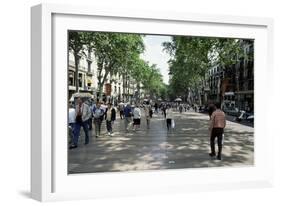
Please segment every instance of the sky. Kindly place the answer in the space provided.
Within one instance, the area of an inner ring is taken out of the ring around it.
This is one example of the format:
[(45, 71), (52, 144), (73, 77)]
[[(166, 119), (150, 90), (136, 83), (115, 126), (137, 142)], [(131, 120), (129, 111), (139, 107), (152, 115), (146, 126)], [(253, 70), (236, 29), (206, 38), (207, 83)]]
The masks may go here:
[(168, 75), (169, 71), (169, 67), (167, 62), (170, 58), (170, 57), (167, 53), (163, 51), (162, 43), (166, 41), (170, 41), (171, 37), (169, 36), (151, 35), (147, 35), (143, 38), (145, 46), (145, 52), (140, 57), (146, 61), (149, 61), (150, 65), (155, 63), (160, 70), (160, 71), (163, 76), (163, 82), (167, 84), (168, 84), (169, 77)]

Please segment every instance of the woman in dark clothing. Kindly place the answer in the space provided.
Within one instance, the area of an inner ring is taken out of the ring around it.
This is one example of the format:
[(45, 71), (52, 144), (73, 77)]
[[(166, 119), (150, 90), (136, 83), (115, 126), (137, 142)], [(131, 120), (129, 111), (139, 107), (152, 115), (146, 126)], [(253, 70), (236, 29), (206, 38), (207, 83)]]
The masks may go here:
[(108, 107), (106, 113), (106, 123), (108, 134), (108, 135), (112, 136), (112, 126), (116, 118), (116, 112), (114, 108), (110, 102), (108, 105)]
[(208, 113), (211, 120), (212, 113), (216, 110), (214, 109), (216, 109), (214, 104), (209, 104), (208, 109)]

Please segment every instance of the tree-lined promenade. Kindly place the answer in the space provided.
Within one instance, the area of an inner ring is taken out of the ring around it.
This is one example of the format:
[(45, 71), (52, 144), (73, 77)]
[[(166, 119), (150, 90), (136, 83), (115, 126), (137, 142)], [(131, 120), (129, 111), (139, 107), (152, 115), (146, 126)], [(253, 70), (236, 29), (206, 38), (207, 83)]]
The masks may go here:
[[(150, 45), (145, 41), (146, 35), (134, 34), (99, 32), (69, 31), (69, 55), (74, 59), (74, 66), (70, 67), (76, 83), (71, 85), (71, 89), (75, 86), (75, 90), (78, 94), (76, 100), (70, 100), (69, 116), (71, 121), (69, 134), (73, 136), (69, 150), (69, 173), (123, 171), (153, 169), (252, 165), (254, 148), (253, 133), (253, 128), (237, 122), (244, 121), (243, 116), (236, 119), (227, 115), (222, 111), (228, 103), (236, 112), (236, 102), (253, 109), (253, 64), (253, 41), (244, 39), (174, 36), (155, 41), (158, 36), (152, 35)], [(169, 84), (164, 84), (162, 74), (164, 68), (159, 68), (159, 61), (147, 62), (145, 54), (147, 48), (168, 54)], [(83, 89), (79, 81), (89, 74), (96, 84), (94, 90)], [(82, 60), (88, 64), (88, 71), (84, 73), (82, 69), (86, 65), (80, 65)], [(213, 149), (216, 137), (218, 146), (217, 154)], [(225, 134), (225, 144), (222, 151), (223, 134)], [(226, 93), (232, 96), (228, 99), (224, 98)], [(89, 96), (81, 93), (92, 91)], [(129, 125), (133, 125), (134, 131), (130, 130)], [(224, 160), (219, 162), (213, 159), (215, 155), (217, 160)], [(100, 125), (103, 129), (100, 134)], [(79, 131), (82, 126), (84, 131)], [(90, 73), (95, 70), (95, 74)]]
[[(243, 39), (176, 36), (171, 36), (171, 40), (166, 42), (162, 42), (162, 50), (171, 56), (168, 62), (169, 68), (169, 85), (163, 84), (163, 77), (156, 62), (149, 62), (141, 58), (147, 48), (144, 42), (145, 35), (135, 34), (101, 32), (69, 31), (69, 51), (74, 57), (74, 64), (75, 70), (74, 74), (75, 88), (76, 92), (79, 92), (79, 63), (82, 57), (88, 58), (88, 64), (94, 63), (89, 57), (93, 54), (97, 70), (95, 78), (97, 83), (96, 93), (98, 97), (103, 94), (106, 82), (110, 85), (115, 81), (114, 76), (119, 76), (123, 80), (122, 89), (123, 94), (128, 93), (130, 86), (128, 82), (134, 82), (134, 87), (139, 101), (141, 91), (143, 98), (149, 97), (154, 100), (158, 99), (172, 101), (179, 97), (190, 104), (205, 105), (214, 100), (223, 103), (225, 92), (241, 92), (252, 89), (253, 81), (253, 67), (250, 74), (248, 70), (241, 70), (249, 61), (253, 63), (253, 51), (247, 49), (248, 46), (253, 47), (253, 40)], [(213, 74), (215, 83), (209, 82), (212, 75), (209, 71), (215, 66), (220, 70), (218, 74)], [(235, 101), (239, 101), (239, 95), (235, 95)], [(249, 82), (243, 82), (245, 78), (249, 79)], [(241, 74), (245, 73), (249, 73), (246, 77)], [(246, 63), (241, 64), (241, 61), (246, 61)], [(122, 101), (129, 100), (123, 98)]]

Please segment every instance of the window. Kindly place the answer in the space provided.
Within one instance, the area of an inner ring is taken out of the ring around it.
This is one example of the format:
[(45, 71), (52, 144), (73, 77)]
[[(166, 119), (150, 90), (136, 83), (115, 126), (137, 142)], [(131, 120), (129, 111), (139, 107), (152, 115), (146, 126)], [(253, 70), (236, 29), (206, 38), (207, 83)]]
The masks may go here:
[(82, 74), (80, 72), (79, 74), (78, 81), (79, 85), (78, 83), (79, 87), (82, 87), (82, 80), (83, 82), (82, 78)]
[(69, 79), (68, 77), (69, 86), (75, 86), (74, 81), (74, 72), (69, 72)]

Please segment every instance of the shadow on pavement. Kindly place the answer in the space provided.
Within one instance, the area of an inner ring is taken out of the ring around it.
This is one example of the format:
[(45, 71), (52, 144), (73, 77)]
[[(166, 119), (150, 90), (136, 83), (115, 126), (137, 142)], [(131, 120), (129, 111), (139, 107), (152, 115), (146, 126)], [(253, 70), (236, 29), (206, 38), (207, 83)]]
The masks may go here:
[[(146, 129), (146, 124), (143, 118), (140, 131), (125, 133), (122, 120), (117, 121), (114, 126), (115, 132), (114, 137), (106, 136), (97, 139), (92, 137), (90, 145), (78, 147), (77, 149), (69, 151), (69, 174), (78, 173), (107, 172), (122, 171), (150, 170), (165, 169), (193, 168), (214, 167), (221, 167), (253, 165), (254, 144), (253, 137), (253, 129), (244, 126), (242, 127), (234, 123), (230, 123), (225, 130), (225, 137), (223, 151), (223, 161), (212, 160), (208, 155), (209, 151), (209, 145), (208, 118), (201, 114), (190, 113), (182, 115), (175, 114), (176, 129), (167, 133), (165, 121), (161, 115), (158, 115), (151, 120), (151, 129)], [(84, 140), (82, 135), (80, 141)]]

